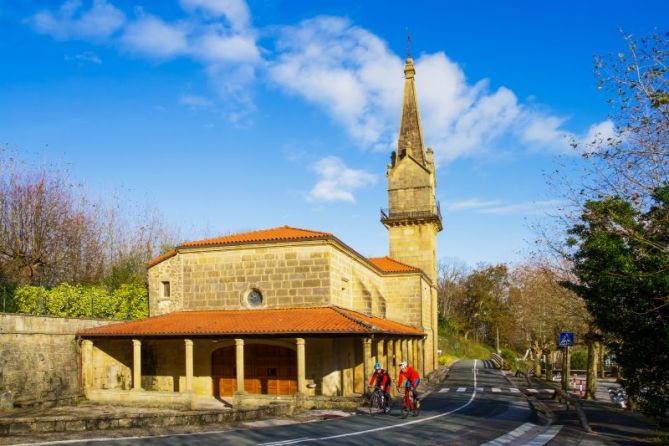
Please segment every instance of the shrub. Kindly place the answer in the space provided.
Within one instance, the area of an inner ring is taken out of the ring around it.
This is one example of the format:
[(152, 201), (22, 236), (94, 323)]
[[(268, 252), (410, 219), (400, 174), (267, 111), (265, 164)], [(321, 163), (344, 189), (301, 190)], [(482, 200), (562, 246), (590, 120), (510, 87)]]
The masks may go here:
[(124, 284), (113, 291), (101, 286), (91, 286), (79, 284), (73, 285), (63, 283), (56, 287), (49, 289), (37, 286), (22, 286), (16, 289), (15, 299), (18, 312), (27, 314), (78, 317), (89, 317), (109, 319), (140, 319), (148, 316), (148, 292), (144, 283), (136, 282), (128, 284)]
[(516, 366), (517, 360), (517, 355), (514, 351), (504, 348), (506, 349), (502, 349), (502, 351), (501, 355), (503, 359), (504, 363), (503, 368), (506, 370), (510, 370)]
[(587, 367), (587, 352), (583, 351), (574, 351), (571, 356), (571, 369), (576, 370), (585, 370)]

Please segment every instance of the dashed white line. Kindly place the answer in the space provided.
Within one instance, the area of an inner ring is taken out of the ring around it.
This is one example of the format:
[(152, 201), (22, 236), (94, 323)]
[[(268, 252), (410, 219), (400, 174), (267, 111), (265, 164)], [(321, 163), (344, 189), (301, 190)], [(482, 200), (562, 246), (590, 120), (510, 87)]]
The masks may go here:
[(459, 387), (457, 390), (457, 392), (464, 392), (468, 389), (465, 387)]
[(490, 390), (493, 390), (491, 391), (497, 393), (501, 392), (501, 389), (500, 388), (496, 388), (494, 387)]
[(449, 392), (450, 388), (443, 388), (439, 390), (439, 393), (444, 393)]

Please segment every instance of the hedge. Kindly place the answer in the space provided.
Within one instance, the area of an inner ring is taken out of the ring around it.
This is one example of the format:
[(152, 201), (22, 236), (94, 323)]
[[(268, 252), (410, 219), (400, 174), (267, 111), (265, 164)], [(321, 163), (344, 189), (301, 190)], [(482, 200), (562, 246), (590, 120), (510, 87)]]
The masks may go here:
[(148, 317), (148, 291), (144, 283), (134, 283), (124, 284), (113, 290), (104, 287), (79, 284), (73, 285), (63, 283), (58, 286), (50, 289), (39, 286), (19, 286), (15, 292), (15, 300), (17, 312), (26, 314), (58, 316), (99, 318), (108, 319), (139, 319)]

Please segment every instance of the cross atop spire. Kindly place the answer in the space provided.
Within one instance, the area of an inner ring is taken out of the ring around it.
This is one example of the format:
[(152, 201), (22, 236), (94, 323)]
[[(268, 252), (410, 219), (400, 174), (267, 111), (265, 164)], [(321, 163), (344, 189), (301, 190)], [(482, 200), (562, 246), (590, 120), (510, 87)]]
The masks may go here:
[(407, 27), (406, 34), (406, 58), (409, 59), (411, 58), (411, 38), (410, 33), (408, 28)]
[(405, 82), (402, 111), (398, 144), (398, 153), (400, 158), (410, 155), (424, 167), (426, 163), (419, 111), (414, 79), (415, 71), (412, 58), (408, 57), (404, 68), (405, 78)]

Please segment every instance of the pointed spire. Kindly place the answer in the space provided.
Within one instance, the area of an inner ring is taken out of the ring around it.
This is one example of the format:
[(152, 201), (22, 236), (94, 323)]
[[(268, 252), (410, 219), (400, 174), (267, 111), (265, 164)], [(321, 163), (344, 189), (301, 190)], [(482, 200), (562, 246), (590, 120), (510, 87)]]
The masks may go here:
[(408, 57), (404, 69), (405, 79), (404, 93), (400, 129), (398, 143), (398, 153), (400, 158), (410, 155), (420, 163), (425, 165), (426, 159), (423, 141), (419, 111), (414, 79), (415, 71), (412, 58)]

